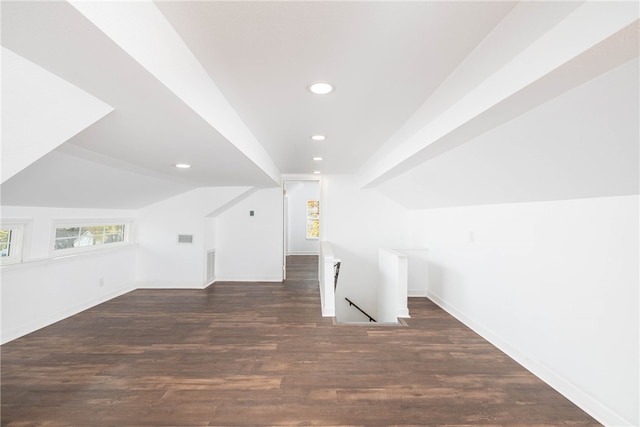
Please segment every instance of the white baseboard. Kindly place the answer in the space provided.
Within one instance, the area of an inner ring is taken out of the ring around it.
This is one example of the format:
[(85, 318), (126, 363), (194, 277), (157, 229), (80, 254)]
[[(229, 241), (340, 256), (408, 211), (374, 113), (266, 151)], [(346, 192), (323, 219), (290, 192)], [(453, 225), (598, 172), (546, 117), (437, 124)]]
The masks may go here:
[(215, 282), (282, 282), (283, 280), (282, 276), (265, 276), (261, 277), (251, 276), (216, 276)]
[(426, 290), (422, 289), (417, 289), (411, 290), (413, 289), (408, 289), (407, 293), (408, 295), (408, 297), (423, 297), (427, 298), (428, 296), (428, 294)]
[(117, 289), (101, 296), (57, 311), (40, 318), (31, 321), (17, 328), (2, 331), (1, 344), (4, 344), (48, 326), (100, 304), (125, 294), (134, 290), (134, 286), (128, 285)]
[(297, 251), (293, 252), (289, 252), (288, 251), (287, 256), (306, 255), (319, 255), (319, 252), (317, 251)]
[(604, 425), (613, 426), (633, 426), (633, 424), (625, 419), (566, 379), (516, 348), (491, 330), (476, 322), (455, 307), (431, 292), (428, 292), (428, 298), (447, 312), (502, 351), (536, 376)]
[(209, 284), (205, 284), (197, 282), (173, 281), (141, 281), (136, 283), (136, 288), (139, 289), (203, 289)]
[(403, 309), (399, 310), (397, 316), (395, 317), (402, 318), (410, 318), (409, 311), (408, 309)]

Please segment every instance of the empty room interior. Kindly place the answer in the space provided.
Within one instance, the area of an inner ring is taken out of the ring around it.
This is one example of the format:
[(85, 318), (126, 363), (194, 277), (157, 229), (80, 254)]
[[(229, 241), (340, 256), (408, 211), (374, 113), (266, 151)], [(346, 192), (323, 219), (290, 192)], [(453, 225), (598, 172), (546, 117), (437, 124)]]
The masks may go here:
[(1, 377), (2, 426), (197, 425), (640, 425), (640, 254), (639, 247), (640, 165), (640, 4), (635, 1), (56, 1), (1, 1), (2, 130), (0, 203)]

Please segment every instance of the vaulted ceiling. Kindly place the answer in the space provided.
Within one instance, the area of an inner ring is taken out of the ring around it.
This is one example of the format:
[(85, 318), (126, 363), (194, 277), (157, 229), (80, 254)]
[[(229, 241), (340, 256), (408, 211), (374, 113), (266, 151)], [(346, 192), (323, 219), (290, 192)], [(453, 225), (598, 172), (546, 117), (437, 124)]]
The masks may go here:
[[(568, 2), (408, 2), (142, 1), (122, 2), (2, 1), (3, 90), (2, 205), (138, 208), (192, 188), (207, 186), (276, 186), (284, 174), (356, 174), (362, 186), (376, 187), (393, 196), (398, 187), (417, 182), (416, 192), (422, 192), (436, 170), (443, 178), (455, 163), (440, 166), (434, 159), (446, 159), (473, 140), (638, 57), (638, 5), (633, 2), (588, 3)], [(326, 96), (315, 95), (306, 90), (309, 83), (320, 80), (331, 82), (336, 89)], [(406, 206), (429, 207), (450, 202), (416, 203), (403, 196), (395, 199)], [(627, 132), (625, 153), (633, 152), (634, 133)], [(489, 144), (472, 156), (496, 156)], [(176, 162), (192, 164), (189, 170), (175, 169)], [(327, 135), (324, 142), (311, 141), (313, 134)]]

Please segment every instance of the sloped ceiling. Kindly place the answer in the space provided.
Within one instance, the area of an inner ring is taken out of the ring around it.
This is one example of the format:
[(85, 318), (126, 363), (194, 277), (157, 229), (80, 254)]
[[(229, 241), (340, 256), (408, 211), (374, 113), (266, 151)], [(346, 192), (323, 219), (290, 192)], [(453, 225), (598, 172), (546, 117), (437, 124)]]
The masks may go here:
[(581, 198), (632, 195), (640, 193), (639, 152), (640, 131), (639, 120), (638, 78), (640, 72), (638, 59), (634, 59), (603, 75), (556, 98), (524, 114), (426, 162), (403, 174), (380, 185), (378, 189), (393, 200), (411, 209), (421, 209), (472, 205), (557, 200)]
[[(424, 172), (432, 161), (475, 140), (476, 156), (495, 156), (493, 149), (483, 149), (478, 137), (637, 57), (638, 4), (630, 2), (448, 2), (222, 2), (212, 1), (36, 2), (2, 1), (2, 46), (115, 109), (111, 113), (85, 128), (2, 184), (2, 205), (139, 208), (193, 188), (209, 186), (243, 186), (266, 187), (279, 185), (279, 175), (309, 173), (316, 169), (325, 174), (357, 174), (360, 183), (390, 193), (411, 187), (400, 182), (413, 172), (411, 191), (396, 198), (407, 206), (428, 206), (431, 202), (410, 202), (432, 187), (432, 177)], [(307, 92), (306, 85), (315, 80), (329, 80), (337, 89), (323, 98)], [(468, 164), (452, 155), (446, 169), (469, 177)], [(474, 193), (471, 188), (457, 192), (453, 204), (466, 204)], [(318, 133), (328, 136), (325, 142), (312, 142), (308, 136)], [(190, 170), (178, 170), (172, 166), (182, 161), (193, 165)], [(13, 107), (3, 99), (3, 111)], [(311, 159), (322, 155), (321, 163)]]
[(8, 104), (11, 108), (2, 108), (2, 162), (1, 173), (3, 182), (10, 178), (41, 157), (65, 142), (80, 131), (102, 118), (114, 109), (110, 106), (3, 47), (2, 52), (3, 107)]

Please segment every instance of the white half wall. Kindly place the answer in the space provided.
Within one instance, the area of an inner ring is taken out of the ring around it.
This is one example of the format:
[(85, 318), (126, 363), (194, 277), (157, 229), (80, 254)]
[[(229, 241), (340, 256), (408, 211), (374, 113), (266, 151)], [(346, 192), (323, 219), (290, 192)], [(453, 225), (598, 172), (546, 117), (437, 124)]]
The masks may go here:
[(398, 251), (380, 247), (378, 261), (378, 316), (377, 321), (380, 323), (397, 323), (399, 317), (409, 318), (407, 294), (408, 282), (408, 259), (406, 255)]
[(378, 301), (378, 248), (408, 247), (405, 242), (408, 229), (408, 210), (396, 204), (375, 190), (358, 188), (355, 175), (325, 175), (322, 182), (322, 207), (321, 239), (329, 242), (336, 257), (342, 261), (336, 294), (336, 317), (339, 322), (356, 322), (369, 320), (345, 301), (346, 296), (375, 318)]
[[(283, 200), (282, 187), (268, 189), (263, 189), (255, 192), (220, 214), (216, 217), (216, 281), (281, 281), (283, 277)], [(250, 216), (252, 210), (254, 215)]]
[(287, 255), (317, 255), (319, 251), (319, 239), (306, 239), (306, 230), (307, 208), (306, 204), (308, 200), (320, 200), (320, 189), (318, 181), (285, 181), (285, 188), (286, 192), (288, 216), (287, 225)]
[(125, 210), (41, 208), (2, 206), (2, 221), (23, 223), (25, 228), (21, 263), (1, 267), (1, 342), (5, 343), (19, 337), (51, 324), (134, 289), (137, 247), (133, 245), (54, 258), (52, 252), (52, 228), (56, 219), (65, 220), (133, 219), (137, 212)]
[(2, 344), (10, 341), (76, 314), (134, 289), (136, 250), (136, 246), (128, 246), (68, 257), (30, 262), (2, 267)]
[(639, 200), (638, 196), (615, 197), (413, 211), (413, 230), (421, 245), (429, 248), (429, 297), (559, 391), (605, 425), (640, 425), (639, 406)]

